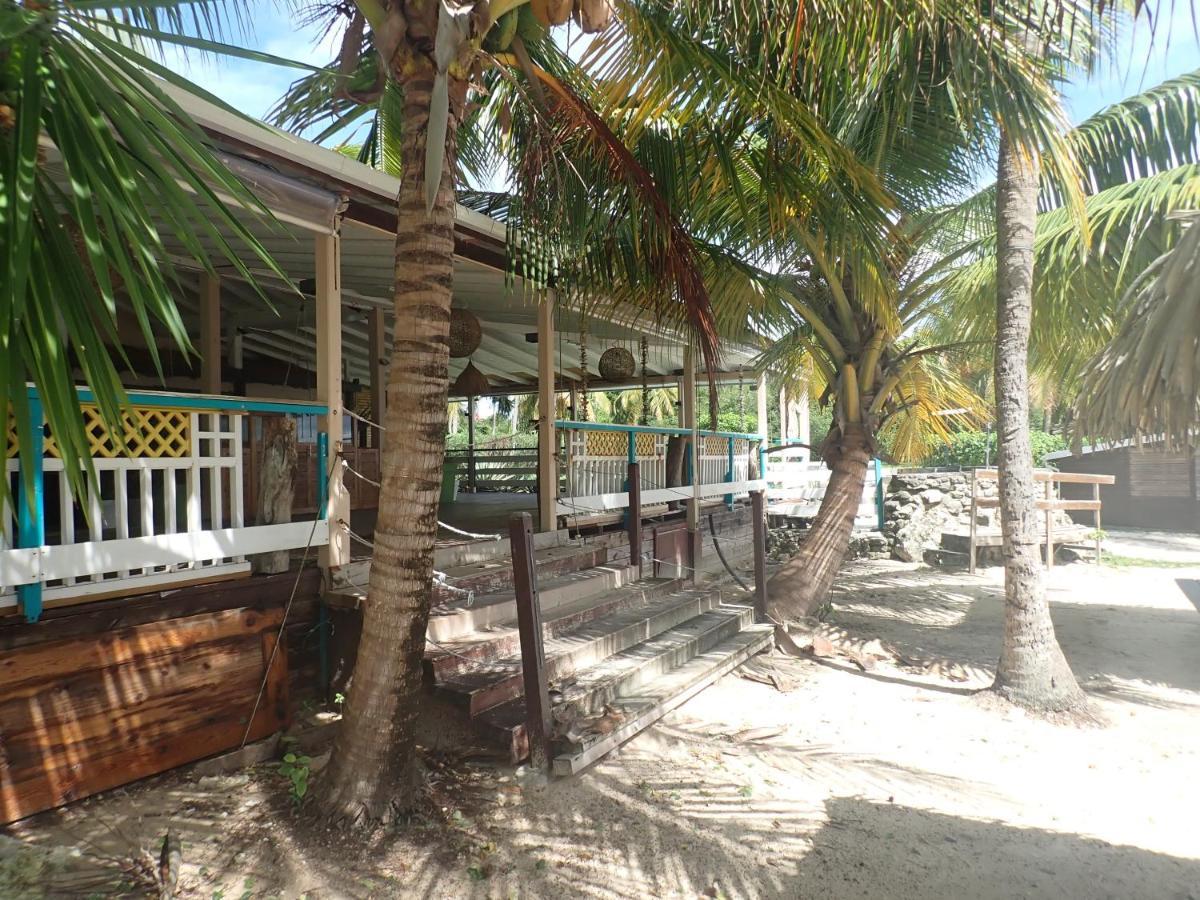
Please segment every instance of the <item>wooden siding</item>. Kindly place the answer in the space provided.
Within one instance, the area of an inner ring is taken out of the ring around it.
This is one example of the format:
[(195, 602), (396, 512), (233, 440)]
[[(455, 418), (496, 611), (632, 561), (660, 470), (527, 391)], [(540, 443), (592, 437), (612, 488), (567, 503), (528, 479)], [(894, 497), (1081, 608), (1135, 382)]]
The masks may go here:
[[(248, 740), (260, 739), (286, 726), (288, 719), (288, 655), (284, 646), (271, 658), (282, 617), (281, 607), (221, 609), (183, 617), (154, 619), (153, 610), (141, 605), (133, 617), (150, 619), (121, 627), (103, 627), (104, 609), (45, 622), (42, 631), (59, 639), (39, 640), (35, 625), (0, 628), (0, 800), (2, 824), (235, 747), (241, 742), (265, 674), (266, 688), (249, 730)], [(120, 613), (109, 607), (106, 621), (120, 620)]]
[[(1171, 531), (1200, 532), (1200, 500), (1197, 496), (1197, 475), (1200, 471), (1200, 459), (1194, 454), (1166, 454), (1152, 449), (1126, 447), (1053, 460), (1054, 466), (1061, 471), (1109, 474), (1116, 476), (1116, 485), (1101, 487), (1103, 526), (1119, 526)], [(1091, 487), (1063, 485), (1063, 497), (1083, 498)], [(1072, 514), (1080, 522), (1088, 524), (1090, 513)]]

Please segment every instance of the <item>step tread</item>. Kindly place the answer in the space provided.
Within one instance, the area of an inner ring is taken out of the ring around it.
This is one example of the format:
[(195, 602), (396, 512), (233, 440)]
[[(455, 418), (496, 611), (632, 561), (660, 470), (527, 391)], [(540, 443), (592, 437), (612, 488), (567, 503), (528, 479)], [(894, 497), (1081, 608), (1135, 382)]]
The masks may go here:
[(773, 637), (773, 627), (769, 625), (753, 625), (652, 681), (636, 693), (622, 697), (612, 705), (623, 713), (622, 724), (609, 734), (587, 734), (567, 752), (560, 752), (553, 761), (554, 774), (568, 775), (579, 771), (638, 733), (755, 654), (769, 647)]
[(743, 625), (747, 626), (752, 622), (753, 610), (747, 606), (723, 605), (696, 616), (649, 639), (610, 656), (596, 665), (580, 673), (571, 684), (562, 689), (562, 703), (571, 703), (599, 687), (617, 680), (651, 660), (699, 638), (744, 619)]
[[(441, 641), (427, 652), (427, 656), (432, 657), (444, 652), (464, 652), (480, 644), (493, 643), (519, 634), (515, 620), (482, 628), (464, 637)], [(683, 587), (684, 579), (650, 577), (628, 582), (605, 593), (605, 604), (617, 604), (623, 595), (639, 596), (649, 591), (658, 591), (665, 586), (674, 584)], [(559, 605), (543, 616), (543, 629), (552, 630), (554, 623), (574, 616), (597, 605), (597, 597), (588, 596)]]
[[(723, 605), (717, 608), (698, 615), (651, 638), (612, 655), (577, 673), (566, 686), (561, 686), (554, 705), (557, 709), (580, 703), (595, 693), (628, 681), (656, 661), (690, 645), (699, 646), (698, 652), (705, 652), (706, 639), (732, 627), (737, 632), (749, 627), (753, 614), (749, 606)], [(520, 697), (486, 711), (478, 717), (485, 726), (500, 730), (508, 730), (523, 726), (525, 719), (524, 697)]]
[[(506, 555), (482, 561), (449, 566), (442, 570), (450, 579), (466, 579), (496, 572), (511, 571), (512, 561), (510, 556)], [(548, 547), (534, 552), (534, 562), (536, 567), (566, 559), (589, 556), (604, 548), (590, 545), (579, 544), (573, 545)]]
[[(591, 582), (597, 583), (617, 577), (628, 577), (633, 570), (632, 566), (607, 564), (576, 572), (572, 572), (539, 579), (539, 594), (544, 595), (562, 588), (578, 585), (587, 585)], [(501, 590), (474, 594), (472, 598), (462, 597), (435, 607), (431, 612), (431, 619), (463, 613), (486, 607), (515, 601), (515, 591), (508, 588)]]
[[(674, 609), (710, 596), (715, 592), (689, 588), (671, 593), (666, 597), (616, 612), (560, 634), (545, 641), (544, 650), (548, 663), (557, 657), (564, 656), (609, 637), (639, 623), (669, 612)], [(497, 658), (439, 682), (439, 687), (466, 692), (473, 692), (521, 673), (522, 663), (520, 652)]]

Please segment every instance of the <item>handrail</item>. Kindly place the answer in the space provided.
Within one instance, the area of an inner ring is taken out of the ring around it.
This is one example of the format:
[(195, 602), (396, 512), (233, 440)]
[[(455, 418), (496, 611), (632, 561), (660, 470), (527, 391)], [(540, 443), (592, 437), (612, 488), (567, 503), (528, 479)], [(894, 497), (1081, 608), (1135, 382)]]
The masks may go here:
[(687, 436), (693, 435), (761, 441), (764, 437), (760, 434), (716, 431), (700, 429), (695, 432), (691, 429), (667, 426), (647, 426), (604, 423), (583, 422), (568, 420), (556, 420), (554, 424), (555, 429), (572, 430), (588, 430), (627, 433), (642, 433)]
[[(129, 405), (169, 407), (187, 409), (242, 412), (281, 413), (304, 415), (323, 415), (328, 413), (328, 404), (314, 401), (270, 400), (199, 394), (180, 394), (156, 391), (136, 391), (125, 394)], [(95, 394), (90, 388), (77, 386), (76, 390), (80, 400), (84, 402), (95, 402)], [(39, 395), (36, 386), (27, 385), (29, 399), (37, 399)]]

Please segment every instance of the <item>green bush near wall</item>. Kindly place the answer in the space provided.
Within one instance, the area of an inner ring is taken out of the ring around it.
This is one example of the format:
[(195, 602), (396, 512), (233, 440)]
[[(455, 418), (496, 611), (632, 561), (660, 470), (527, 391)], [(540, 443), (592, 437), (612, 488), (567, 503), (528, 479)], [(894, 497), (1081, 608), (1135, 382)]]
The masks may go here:
[[(961, 466), (965, 467), (984, 466), (986, 461), (995, 466), (996, 458), (996, 434), (976, 431), (966, 431), (955, 434), (950, 443), (939, 447), (922, 464), (926, 466)], [(1031, 437), (1034, 465), (1046, 466), (1045, 455), (1067, 448), (1063, 437), (1039, 430), (1032, 430)]]

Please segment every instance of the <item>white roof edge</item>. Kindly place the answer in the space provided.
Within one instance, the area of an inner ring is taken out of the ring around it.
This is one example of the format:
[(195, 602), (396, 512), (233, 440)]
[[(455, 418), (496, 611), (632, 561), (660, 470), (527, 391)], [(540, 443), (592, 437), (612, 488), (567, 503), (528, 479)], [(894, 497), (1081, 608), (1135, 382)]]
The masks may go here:
[(1075, 456), (1081, 456), (1096, 452), (1102, 452), (1129, 447), (1133, 445), (1133, 440), (1127, 439), (1122, 441), (1110, 442), (1104, 442), (1094, 445), (1085, 445), (1076, 453), (1069, 449), (1047, 453), (1044, 458), (1048, 461), (1069, 458)]
[[(400, 189), (400, 179), (361, 163), (342, 154), (256, 120), (239, 117), (196, 95), (161, 80), (160, 86), (201, 128), (223, 135), (281, 158), (329, 175), (350, 186), (388, 202), (394, 201)], [(458, 204), (455, 217), (457, 222), (501, 241), (505, 241), (505, 225), (492, 218)]]

